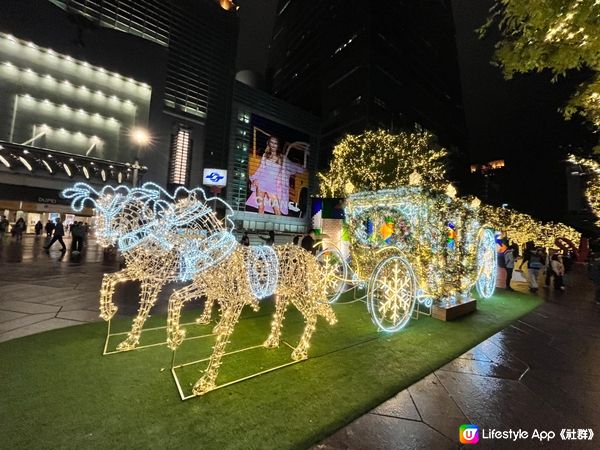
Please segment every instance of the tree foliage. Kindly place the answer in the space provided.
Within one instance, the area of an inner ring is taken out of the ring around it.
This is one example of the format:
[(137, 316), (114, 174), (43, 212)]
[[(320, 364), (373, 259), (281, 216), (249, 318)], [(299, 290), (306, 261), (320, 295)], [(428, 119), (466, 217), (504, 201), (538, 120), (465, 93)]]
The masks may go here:
[(510, 79), (517, 73), (540, 72), (549, 69), (554, 76), (553, 81), (566, 74), (569, 70), (588, 69), (591, 73), (590, 77), (580, 85), (563, 110), (564, 115), (567, 119), (578, 113), (596, 127), (600, 129), (600, 2), (596, 0), (497, 0), (486, 23), (479, 31), (482, 35), (496, 23), (503, 38), (496, 44), (495, 61), (502, 67), (505, 78)]
[(423, 130), (393, 134), (383, 130), (377, 130), (355, 135), (348, 135), (334, 148), (330, 170), (319, 175), (322, 196), (341, 197), (360, 191), (393, 188), (409, 184), (409, 177), (415, 170), (421, 177), (421, 184), (439, 188), (445, 181), (447, 151), (438, 144), (435, 136), (430, 132)]

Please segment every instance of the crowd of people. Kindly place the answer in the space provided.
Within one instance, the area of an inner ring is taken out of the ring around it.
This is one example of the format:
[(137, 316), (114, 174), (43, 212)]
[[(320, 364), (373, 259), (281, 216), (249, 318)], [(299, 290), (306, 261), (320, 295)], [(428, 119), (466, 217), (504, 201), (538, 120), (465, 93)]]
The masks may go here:
[[(575, 256), (572, 251), (562, 252), (555, 249), (550, 249), (547, 253), (545, 248), (536, 246), (534, 242), (531, 241), (526, 243), (521, 261), (517, 271), (523, 274), (523, 266), (526, 265), (527, 271), (527, 278), (530, 292), (535, 293), (539, 290), (539, 286), (538, 279), (541, 272), (544, 274), (545, 287), (552, 287), (558, 291), (565, 291), (564, 276), (571, 269)], [(511, 286), (516, 262), (519, 257), (519, 247), (516, 243), (510, 244), (506, 241), (502, 245), (504, 251), (500, 251), (498, 255), (499, 267), (506, 269), (506, 289), (510, 291), (514, 290)]]
[[(39, 238), (45, 230), (47, 242), (43, 248), (48, 252), (55, 242), (59, 242), (62, 247), (62, 251), (66, 252), (67, 247), (63, 240), (66, 233), (71, 234), (71, 245), (70, 249), (73, 255), (79, 254), (83, 249), (89, 230), (89, 224), (81, 221), (76, 221), (68, 225), (66, 230), (60, 218), (53, 220), (48, 220), (44, 226), (39, 219), (34, 226), (35, 237)], [(0, 216), (0, 243), (3, 242), (4, 235), (10, 231), (12, 237), (18, 242), (22, 241), (23, 234), (28, 230), (25, 221), (22, 217), (18, 218), (15, 223), (11, 227), (9, 222), (5, 216)]]
[[(301, 234), (297, 235), (293, 238), (293, 244), (298, 245), (314, 255), (315, 255), (317, 251), (316, 242), (316, 230), (312, 229), (305, 234)], [(275, 239), (275, 232), (272, 230), (270, 230), (267, 237), (262, 236), (258, 236), (263, 242), (264, 240), (264, 245), (270, 246), (274, 245)], [(245, 246), (250, 246), (250, 239), (248, 235), (247, 231), (244, 231), (242, 236), (240, 240), (240, 243)]]

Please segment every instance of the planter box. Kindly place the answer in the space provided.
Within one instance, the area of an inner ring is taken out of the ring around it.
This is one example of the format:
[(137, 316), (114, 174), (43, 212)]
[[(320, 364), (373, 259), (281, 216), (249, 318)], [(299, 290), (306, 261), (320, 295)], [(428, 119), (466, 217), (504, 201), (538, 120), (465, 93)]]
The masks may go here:
[(472, 297), (461, 302), (447, 307), (442, 307), (435, 304), (432, 308), (432, 317), (440, 320), (447, 321), (453, 320), (473, 312), (476, 310), (476, 300)]

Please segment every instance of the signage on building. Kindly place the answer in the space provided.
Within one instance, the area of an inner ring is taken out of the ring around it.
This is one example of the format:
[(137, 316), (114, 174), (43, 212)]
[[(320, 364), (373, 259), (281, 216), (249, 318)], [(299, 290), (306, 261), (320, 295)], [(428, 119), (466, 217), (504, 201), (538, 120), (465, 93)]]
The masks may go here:
[(225, 187), (227, 183), (227, 170), (219, 169), (207, 168), (209, 169), (204, 169), (203, 176), (203, 184), (207, 186), (216, 186)]

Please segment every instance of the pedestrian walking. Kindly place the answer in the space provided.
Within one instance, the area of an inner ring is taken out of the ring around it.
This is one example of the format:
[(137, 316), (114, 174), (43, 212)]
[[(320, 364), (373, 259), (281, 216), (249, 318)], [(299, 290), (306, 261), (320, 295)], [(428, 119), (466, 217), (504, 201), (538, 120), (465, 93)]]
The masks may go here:
[(45, 230), (47, 235), (47, 238), (50, 238), (55, 228), (55, 224), (50, 220), (48, 220), (45, 226)]
[(503, 258), (504, 256), (505, 267), (507, 275), (506, 276), (506, 289), (510, 291), (514, 290), (510, 285), (513, 273), (515, 261), (514, 247), (511, 244), (504, 253)]
[(243, 235), (240, 241), (241, 245), (246, 246), (250, 246), (250, 240), (246, 230), (243, 234)]
[(526, 261), (527, 262), (528, 274), (528, 279), (530, 288), (529, 290), (534, 293), (538, 291), (538, 284), (537, 280), (540, 269), (544, 267), (545, 257), (541, 249), (536, 248), (534, 243), (530, 241), (526, 245), (523, 261), (521, 262), (520, 269)]
[(595, 294), (595, 303), (600, 306), (600, 253), (591, 253), (588, 262), (588, 276), (594, 284)]
[(63, 237), (65, 233), (63, 225), (60, 218), (57, 218), (52, 238), (47, 246), (44, 246), (44, 248), (48, 253), (51, 246), (57, 241), (62, 245), (62, 252), (66, 252), (66, 246), (63, 240)]
[(0, 218), (0, 242), (2, 242), (4, 235), (8, 229), (9, 227), (9, 223), (5, 216), (3, 214)]
[(72, 238), (71, 247), (71, 251), (73, 254), (77, 254), (81, 252), (83, 248), (83, 243), (84, 239), (85, 229), (82, 222), (74, 222), (71, 226), (71, 234)]
[(21, 242), (22, 240), (22, 236), (26, 229), (26, 225), (24, 220), (21, 216), (13, 226), (13, 230), (12, 231), (14, 237), (15, 235), (17, 242)]
[(565, 269), (560, 256), (555, 253), (551, 258), (551, 266), (554, 276), (554, 288), (557, 290), (565, 290), (563, 278), (564, 277)]
[(552, 268), (552, 259), (556, 251), (554, 250), (550, 250), (548, 256), (546, 264), (545, 275), (545, 287), (549, 287), (551, 284), (552, 279), (554, 276), (554, 272)]
[(43, 228), (43, 225), (41, 221), (39, 220), (38, 220), (34, 228), (36, 237), (39, 237), (42, 232)]
[(301, 244), (302, 248), (303, 248), (312, 254), (315, 255), (317, 250), (315, 246), (316, 230), (312, 229), (311, 229), (306, 236), (302, 239)]

